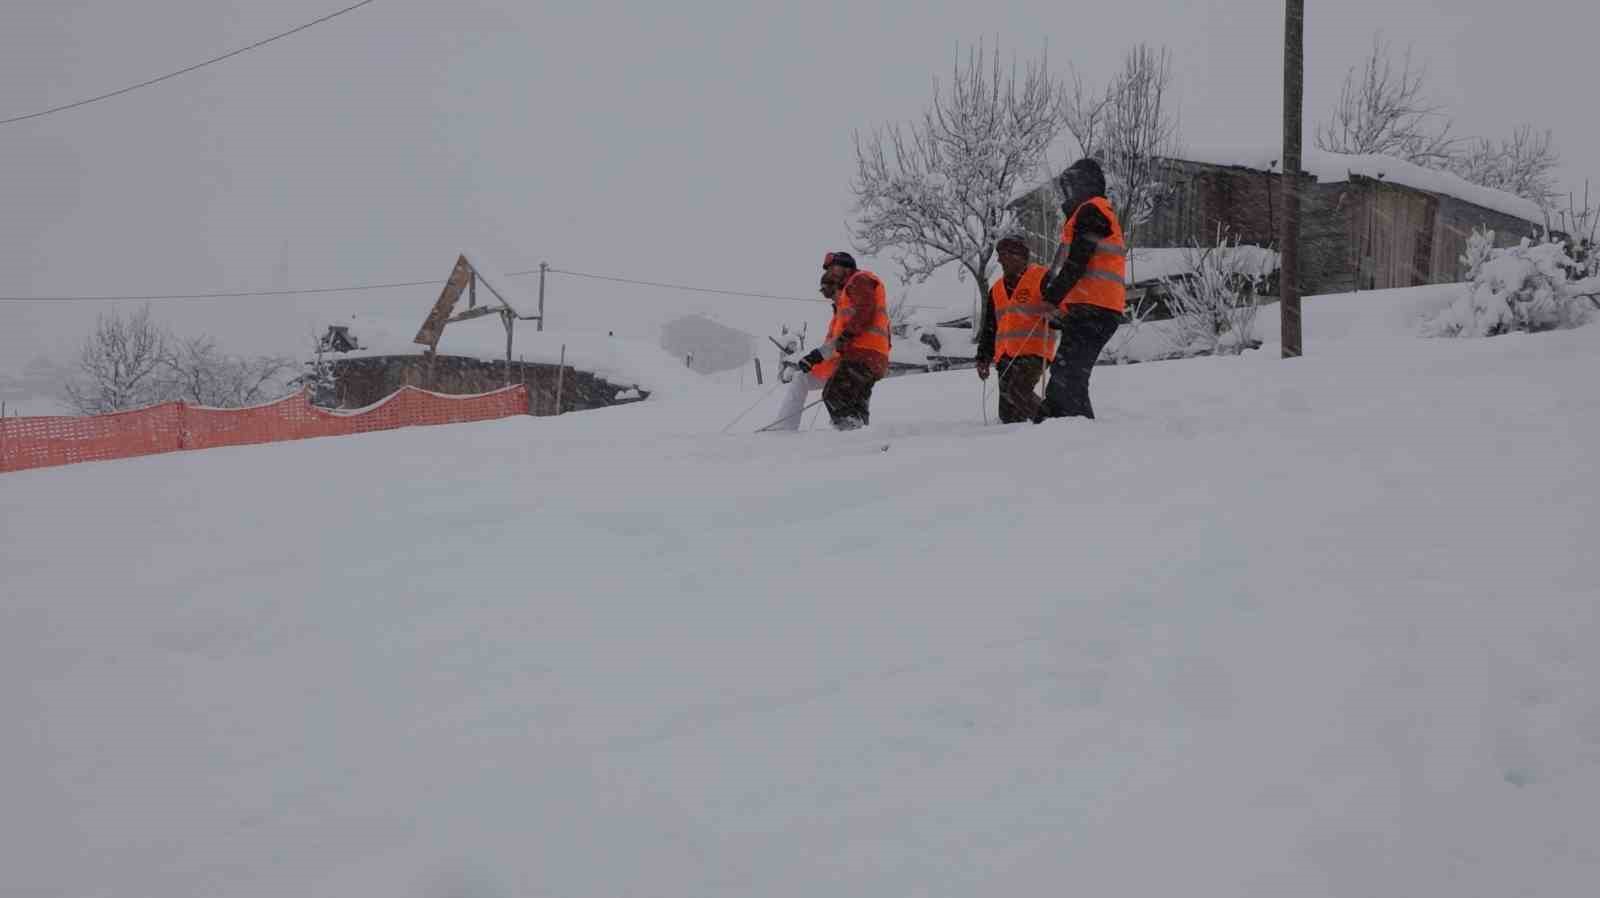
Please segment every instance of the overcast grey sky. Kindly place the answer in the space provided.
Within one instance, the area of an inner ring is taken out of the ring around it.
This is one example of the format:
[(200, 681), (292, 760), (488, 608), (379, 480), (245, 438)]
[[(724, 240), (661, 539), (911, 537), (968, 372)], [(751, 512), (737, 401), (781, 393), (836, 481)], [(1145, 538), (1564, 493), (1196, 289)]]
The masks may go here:
[[(1047, 37), (1052, 61), (1102, 79), (1132, 42), (1170, 45), (1178, 68), (1184, 139), (1194, 145), (1273, 142), (1279, 134), (1282, 0), (926, 3), (536, 3), (507, 0), (380, 0), (362, 10), (227, 62), (113, 100), (0, 128), (0, 295), (190, 292), (444, 278), (460, 247), (478, 247), (504, 269), (533, 268), (543, 259), (565, 268), (802, 296), (813, 293), (820, 253), (846, 245), (853, 130), (918, 114), (960, 42), (998, 38), (1006, 53), (1035, 54)], [(1473, 0), (1314, 0), (1307, 4), (1307, 118), (1322, 118), (1377, 27), (1430, 63), (1433, 94), (1455, 112), (1462, 134), (1502, 135), (1523, 121), (1554, 129), (1569, 181), (1600, 173), (1600, 123), (1594, 118), (1596, 6), (1541, 0), (1512, 4)], [(232, 49), (348, 5), (346, 0), (6, 0), (0, 12), (0, 119), (114, 89)], [(355, 310), (419, 322), (435, 290), (416, 288), (363, 294), (162, 304), (157, 311), (180, 331), (212, 330), (238, 351), (294, 350), (318, 319)], [(782, 320), (823, 322), (823, 308), (551, 279), (550, 325), (652, 337), (661, 322), (695, 310), (758, 333)], [(0, 373), (40, 354), (71, 353), (98, 307), (0, 304)], [(970, 289), (947, 276), (913, 289), (916, 301), (965, 309)], [(890, 259), (872, 259), (897, 295), (904, 285)]]

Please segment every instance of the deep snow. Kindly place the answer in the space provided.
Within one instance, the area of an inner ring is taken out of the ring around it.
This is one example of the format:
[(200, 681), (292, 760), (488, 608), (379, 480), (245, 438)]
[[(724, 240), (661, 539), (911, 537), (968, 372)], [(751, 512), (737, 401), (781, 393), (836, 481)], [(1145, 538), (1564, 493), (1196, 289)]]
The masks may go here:
[(760, 394), (723, 388), (586, 413), (89, 464), (0, 476), (0, 713), (9, 722), (0, 774), (0, 895), (59, 896), (965, 895), (1050, 894), (1226, 896), (1585, 895), (1600, 878), (1599, 564), (1594, 553), (1600, 328), (1480, 341), (1418, 340), (1407, 331), (1438, 289), (1321, 298), (1307, 303), (1307, 358), (1286, 362), (1261, 354), (1098, 369), (1098, 421), (984, 427), (972, 371), (891, 379), (881, 384), (867, 431), (755, 435), (778, 396), (719, 432)]

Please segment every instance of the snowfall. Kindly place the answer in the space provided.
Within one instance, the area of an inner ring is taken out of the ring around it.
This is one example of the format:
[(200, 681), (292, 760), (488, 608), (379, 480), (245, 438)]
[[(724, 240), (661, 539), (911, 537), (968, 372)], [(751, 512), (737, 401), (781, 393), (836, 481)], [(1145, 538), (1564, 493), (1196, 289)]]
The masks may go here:
[(592, 412), (179, 454), (0, 475), (0, 746), (0, 893), (9, 896), (911, 896), (1585, 896), (1600, 879), (1600, 566), (1594, 461), (1600, 451), (1600, 327), (1480, 340), (1420, 339), (1415, 324), (1445, 287), (1310, 299), (1304, 359), (1280, 360), (1271, 309), (1260, 320), (1268, 345), (1242, 356), (1103, 367), (1093, 377), (1099, 420), (990, 425), (994, 399), (970, 370), (900, 377), (879, 385), (869, 429), (841, 434), (808, 415), (801, 433), (753, 433), (778, 407), (770, 387), (677, 384), (640, 403)]

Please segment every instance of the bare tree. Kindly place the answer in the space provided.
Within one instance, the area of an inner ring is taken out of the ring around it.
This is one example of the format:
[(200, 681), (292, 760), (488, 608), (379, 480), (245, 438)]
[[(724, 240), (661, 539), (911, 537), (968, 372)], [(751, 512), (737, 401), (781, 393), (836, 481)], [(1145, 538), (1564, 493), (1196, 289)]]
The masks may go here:
[(964, 63), (958, 57), (947, 89), (934, 79), (934, 98), (920, 120), (904, 128), (898, 124), (876, 129), (869, 136), (855, 135), (858, 170), (852, 185), (858, 221), (854, 231), (857, 248), (870, 254), (895, 249), (907, 280), (922, 281), (947, 264), (957, 263), (959, 276), (976, 282), (975, 315), (987, 289), (996, 240), (1015, 228), (1018, 212), (1010, 203), (1020, 189), (1040, 179), (1047, 148), (1062, 129), (1062, 85), (1049, 76), (1046, 57), (1003, 70), (998, 49), (989, 55), (981, 44), (969, 50)]
[(1317, 127), (1316, 146), (1325, 151), (1349, 154), (1377, 154), (1395, 157), (1432, 168), (1449, 168), (1457, 150), (1458, 141), (1449, 135), (1453, 123), (1441, 106), (1426, 98), (1426, 65), (1414, 65), (1409, 47), (1401, 58), (1397, 72), (1391, 45), (1375, 32), (1371, 52), (1361, 65), (1348, 70), (1339, 101), (1328, 121)]
[(150, 318), (149, 306), (126, 318), (115, 312), (99, 316), (95, 329), (82, 348), (79, 360), (79, 376), (65, 385), (65, 401), (81, 414), (92, 415), (132, 409), (166, 400), (163, 378), (166, 372), (171, 336)]
[(1555, 171), (1561, 161), (1549, 129), (1541, 133), (1534, 132), (1531, 126), (1523, 124), (1508, 138), (1497, 142), (1484, 138), (1472, 140), (1455, 158), (1450, 165), (1451, 170), (1472, 183), (1513, 193), (1533, 201), (1546, 209), (1550, 208), (1558, 192)]
[(1100, 149), (1100, 138), (1106, 125), (1107, 110), (1111, 101), (1111, 91), (1095, 89), (1073, 65), (1071, 91), (1063, 91), (1062, 98), (1063, 106), (1062, 115), (1065, 128), (1078, 145), (1083, 155), (1091, 155)]
[(170, 396), (195, 405), (222, 408), (236, 408), (257, 404), (276, 397), (287, 390), (290, 375), (297, 367), (293, 359), (277, 356), (233, 357), (222, 354), (213, 339), (207, 335), (176, 342), (166, 362)]
[(174, 400), (215, 407), (242, 407), (272, 398), (284, 389), (295, 366), (293, 360), (274, 356), (240, 358), (223, 355), (209, 336), (180, 341), (151, 319), (148, 305), (126, 319), (116, 312), (101, 316), (79, 355), (79, 375), (65, 386), (65, 400), (80, 414), (91, 415), (122, 411)]
[(1072, 90), (1064, 93), (1063, 121), (1084, 155), (1098, 159), (1107, 176), (1109, 198), (1131, 246), (1138, 228), (1150, 219), (1170, 187), (1170, 166), (1181, 150), (1178, 113), (1169, 96), (1172, 76), (1171, 53), (1166, 47), (1157, 49), (1141, 44), (1127, 50), (1122, 67), (1101, 92), (1093, 91), (1075, 71)]

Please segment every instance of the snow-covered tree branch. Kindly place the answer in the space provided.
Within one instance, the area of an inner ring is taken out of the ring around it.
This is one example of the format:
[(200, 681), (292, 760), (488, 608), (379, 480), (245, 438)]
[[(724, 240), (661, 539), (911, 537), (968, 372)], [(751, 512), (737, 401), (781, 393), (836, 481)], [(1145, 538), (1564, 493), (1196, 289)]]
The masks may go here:
[(1167, 48), (1156, 49), (1142, 44), (1128, 50), (1121, 68), (1102, 91), (1092, 91), (1075, 71), (1072, 89), (1064, 93), (1063, 117), (1082, 154), (1099, 160), (1107, 176), (1109, 197), (1130, 243), (1136, 242), (1137, 228), (1150, 219), (1170, 187), (1169, 166), (1180, 154), (1179, 119), (1169, 91), (1172, 77), (1171, 53)]
[(195, 405), (223, 408), (245, 407), (272, 399), (284, 392), (290, 375), (296, 368), (294, 360), (285, 357), (267, 356), (248, 358), (225, 356), (211, 337), (202, 336), (181, 341), (175, 345), (166, 363), (170, 386), (167, 396)]
[(858, 219), (854, 231), (857, 249), (867, 253), (895, 251), (906, 279), (920, 282), (950, 263), (958, 264), (960, 276), (975, 280), (978, 304), (987, 290), (995, 242), (1016, 227), (1017, 212), (1007, 206), (1020, 189), (1042, 178), (1047, 149), (1062, 129), (1062, 85), (1049, 76), (1046, 57), (1003, 69), (998, 48), (991, 54), (981, 44), (956, 63), (947, 85), (934, 81), (934, 98), (919, 120), (908, 125), (892, 124), (855, 137), (858, 170), (852, 185)]
[(1486, 138), (1473, 139), (1452, 161), (1450, 167), (1453, 172), (1474, 183), (1516, 194), (1549, 208), (1558, 191), (1555, 171), (1561, 161), (1549, 130), (1539, 133), (1524, 123), (1508, 138), (1497, 142)]
[(1397, 72), (1391, 45), (1375, 33), (1371, 52), (1359, 67), (1349, 69), (1338, 102), (1328, 120), (1316, 128), (1316, 145), (1321, 149), (1335, 153), (1388, 155), (1433, 168), (1450, 168), (1459, 142), (1449, 134), (1453, 123), (1441, 106), (1426, 98), (1426, 67), (1414, 65), (1409, 48), (1404, 53)]
[(170, 353), (171, 337), (151, 319), (149, 308), (145, 306), (126, 319), (116, 312), (99, 316), (94, 331), (86, 341), (79, 356), (79, 376), (65, 385), (64, 400), (81, 414), (92, 415), (132, 409), (162, 401), (166, 398), (163, 378)]
[(259, 403), (281, 394), (295, 365), (291, 359), (272, 356), (249, 358), (224, 356), (209, 336), (178, 340), (152, 319), (147, 306), (126, 319), (116, 313), (101, 316), (79, 355), (79, 376), (65, 386), (65, 401), (81, 414), (90, 415), (122, 411), (174, 400), (215, 407), (238, 407)]

